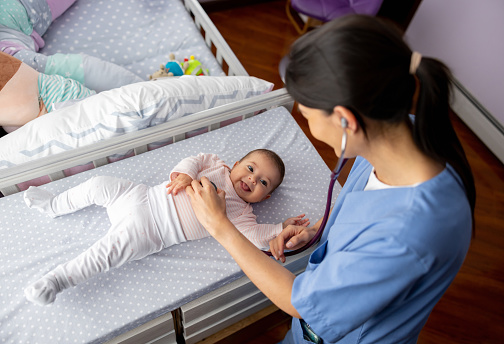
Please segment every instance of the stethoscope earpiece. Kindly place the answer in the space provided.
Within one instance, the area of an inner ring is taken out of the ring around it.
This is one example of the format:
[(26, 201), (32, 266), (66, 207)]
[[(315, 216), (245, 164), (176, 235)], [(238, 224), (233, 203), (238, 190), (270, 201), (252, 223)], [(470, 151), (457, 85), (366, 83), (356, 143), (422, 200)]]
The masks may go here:
[(348, 126), (348, 120), (347, 122), (346, 118), (342, 117), (341, 120), (341, 125), (343, 129), (346, 129)]

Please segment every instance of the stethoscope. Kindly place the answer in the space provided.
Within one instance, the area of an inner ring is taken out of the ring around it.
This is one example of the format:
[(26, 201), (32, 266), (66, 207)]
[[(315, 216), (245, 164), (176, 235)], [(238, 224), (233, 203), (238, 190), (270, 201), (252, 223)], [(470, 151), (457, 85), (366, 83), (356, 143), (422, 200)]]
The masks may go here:
[[(347, 141), (347, 133), (346, 129), (348, 126), (348, 122), (343, 116), (341, 119), (341, 124), (343, 131), (341, 147), (341, 152), (340, 157), (335, 168), (331, 174), (331, 178), (329, 186), (327, 199), (325, 212), (322, 221), (318, 230), (314, 237), (304, 246), (295, 250), (283, 252), (285, 256), (291, 256), (302, 252), (309, 248), (319, 241), (322, 235), (326, 225), (330, 212), (332, 200), (332, 196), (335, 183), (340, 174), (343, 167), (348, 159), (344, 157), (346, 149)], [(272, 256), (272, 253), (268, 251), (262, 251), (269, 256)]]

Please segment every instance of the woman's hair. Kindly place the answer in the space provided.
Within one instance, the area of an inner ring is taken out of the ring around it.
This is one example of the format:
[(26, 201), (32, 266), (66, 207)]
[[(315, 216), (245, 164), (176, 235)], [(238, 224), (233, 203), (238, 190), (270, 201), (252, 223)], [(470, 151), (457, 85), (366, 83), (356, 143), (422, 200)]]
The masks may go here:
[[(410, 74), (410, 64), (412, 51), (402, 38), (402, 34), (397, 28), (378, 18), (360, 15), (349, 15), (325, 24), (321, 27), (302, 36), (293, 45), (289, 54), (290, 59), (285, 76), (286, 88), (293, 98), (302, 105), (332, 113), (335, 106), (340, 105), (351, 110), (366, 134), (365, 118), (392, 124), (406, 123), (411, 129), (415, 143), (424, 154), (441, 163), (449, 163), (461, 177), (473, 214), (475, 203), (475, 188), (471, 169), (449, 118), (452, 76), (448, 68), (441, 62), (433, 58), (423, 57), (414, 75)], [(417, 102), (413, 101), (416, 88), (416, 78), (418, 78), (420, 88)], [(414, 106), (415, 121), (413, 125), (409, 116)]]
[(284, 178), (285, 174), (285, 166), (283, 161), (278, 154), (273, 151), (266, 149), (256, 149), (249, 152), (243, 157), (238, 161), (242, 161), (251, 155), (256, 154), (261, 154), (269, 159), (274, 164), (277, 169), (279, 173), (280, 177), (278, 184), (274, 186), (271, 192), (273, 192), (282, 182)]

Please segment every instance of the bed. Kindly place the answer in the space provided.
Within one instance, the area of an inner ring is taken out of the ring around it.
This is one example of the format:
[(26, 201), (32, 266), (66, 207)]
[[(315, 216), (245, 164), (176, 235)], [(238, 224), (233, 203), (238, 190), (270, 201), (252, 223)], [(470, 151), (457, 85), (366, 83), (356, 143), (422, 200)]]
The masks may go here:
[[(27, 49), (16, 50), (13, 55), (42, 73), (52, 66), (61, 74), (72, 73), (59, 66), (59, 60), (74, 60), (74, 56), (84, 54), (78, 65), (83, 68), (81, 72), (99, 93), (78, 102), (66, 102), (55, 104), (55, 110), (30, 122), (13, 132), (0, 138), (0, 169), (7, 169), (29, 161), (46, 158), (54, 154), (151, 126), (204, 110), (272, 91), (272, 83), (249, 76), (220, 34), (196, 0), (118, 1), (78, 0), (44, 30), (45, 46), (38, 52)], [(167, 60), (170, 53), (183, 57), (194, 53), (209, 71), (210, 76), (189, 76), (161, 78), (155, 81), (148, 81), (147, 75)], [(3, 196), (24, 189), (31, 185), (40, 185), (50, 181), (53, 176), (43, 176), (35, 180), (27, 180), (11, 189), (0, 189)], [(95, 167), (89, 161), (63, 171), (66, 176)], [(130, 150), (106, 158), (112, 162), (132, 155)], [(149, 145), (149, 150), (170, 142), (156, 142)], [(45, 3), (40, 0), (22, 3)], [(0, 24), (0, 46), (2, 29)]]
[[(61, 294), (53, 305), (48, 307), (35, 306), (25, 300), (22, 291), (25, 286), (67, 257), (80, 252), (101, 236), (108, 226), (105, 210), (98, 208), (89, 208), (73, 216), (52, 220), (27, 208), (19, 192), (0, 199), (1, 245), (2, 272), (0, 276), (0, 341), (12, 343), (103, 343), (194, 343), (269, 305), (269, 301), (255, 288), (224, 249), (211, 237), (171, 247), (157, 254), (108, 272)], [(91, 161), (100, 167), (51, 182), (43, 187), (53, 192), (59, 192), (94, 175), (105, 174), (128, 178), (152, 185), (163, 181), (171, 167), (183, 157), (203, 151), (216, 153), (229, 163), (251, 149), (263, 147), (275, 150), (285, 161), (287, 169), (285, 181), (271, 199), (254, 206), (259, 222), (277, 222), (302, 212), (314, 221), (322, 216), (330, 171), (290, 114), (291, 98), (282, 89), (201, 112), (139, 131), (129, 133), (0, 171), (0, 188), (44, 175), (55, 175), (72, 166)], [(296, 274), (304, 270), (309, 252), (289, 258), (285, 265)], [(141, 154), (111, 163), (104, 158), (130, 149)], [(149, 151), (145, 148), (150, 144), (171, 138), (174, 143)], [(194, 129), (206, 128), (208, 132), (192, 136)], [(224, 126), (230, 118), (236, 122)]]

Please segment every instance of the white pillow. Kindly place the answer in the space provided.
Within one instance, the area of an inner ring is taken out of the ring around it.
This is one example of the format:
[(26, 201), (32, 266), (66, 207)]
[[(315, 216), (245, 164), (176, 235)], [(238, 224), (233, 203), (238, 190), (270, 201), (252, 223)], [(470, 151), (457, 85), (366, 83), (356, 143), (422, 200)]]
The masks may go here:
[(141, 82), (102, 92), (38, 118), (0, 139), (0, 168), (5, 168), (74, 148), (83, 146), (128, 132), (135, 131), (197, 112), (271, 91), (273, 87), (272, 83), (254, 77), (242, 76), (183, 76), (179, 78), (163, 78), (153, 81)]

